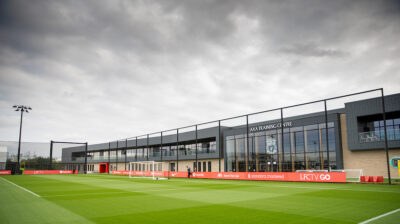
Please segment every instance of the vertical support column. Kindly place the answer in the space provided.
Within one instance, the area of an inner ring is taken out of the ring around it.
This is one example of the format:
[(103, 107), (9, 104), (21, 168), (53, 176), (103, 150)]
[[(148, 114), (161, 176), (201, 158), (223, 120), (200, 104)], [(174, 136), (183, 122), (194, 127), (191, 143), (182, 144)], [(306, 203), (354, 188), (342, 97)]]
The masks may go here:
[(149, 159), (149, 136), (147, 133), (147, 141), (146, 146), (147, 144), (146, 149), (147, 147), (147, 154), (146, 152), (147, 156), (147, 162)]
[(88, 148), (88, 144), (86, 141), (85, 146), (85, 161), (84, 170), (84, 174), (87, 174), (87, 158)]
[(179, 171), (178, 166), (178, 162), (179, 158), (178, 154), (179, 156), (179, 129), (177, 129), (176, 144), (177, 148), (176, 149), (176, 171)]
[(126, 172), (127, 168), (126, 170), (127, 160), (127, 145), (128, 141), (129, 140), (125, 139), (125, 169), (124, 169)]
[[(283, 167), (285, 161), (284, 158), (284, 125), (283, 121), (284, 123), (283, 116), (283, 108), (280, 109), (281, 115), (281, 151), (282, 157), (281, 162)], [(283, 170), (279, 170), (280, 167), (278, 163), (278, 170), (278, 171), (282, 171)], [(278, 156), (279, 154), (279, 149), (278, 151)]]
[(197, 172), (197, 168), (198, 156), (198, 125), (196, 125), (195, 128), (195, 164), (197, 164), (193, 167), (193, 171)]
[(163, 160), (163, 149), (162, 151), (163, 147), (163, 133), (161, 130), (160, 141), (160, 157), (161, 163)]
[(324, 101), (324, 105), (325, 121), (325, 135), (326, 141), (327, 157), (328, 170), (329, 172), (331, 171), (330, 160), (329, 144), (328, 133), (328, 118), (327, 107), (327, 103), (325, 99)]
[(221, 122), (219, 119), (218, 124), (218, 144), (219, 156), (218, 154), (219, 162), (219, 172), (221, 172), (221, 158), (222, 148), (221, 146), (223, 138), (221, 140)]
[(138, 147), (137, 142), (138, 144), (138, 139), (139, 138), (135, 137), (135, 146), (136, 150), (135, 157), (135, 161), (137, 161), (137, 154), (138, 152), (137, 153), (138, 148), (137, 145)]
[(291, 159), (291, 168), (292, 172), (295, 172), (295, 160), (296, 150), (295, 146), (296, 148), (295, 132), (291, 133), (291, 131), (289, 131), (290, 135), (291, 145), (290, 153)]
[(118, 170), (118, 152), (119, 144), (119, 140), (117, 140), (116, 153), (116, 170)]
[(50, 146), (50, 150), (49, 165), (49, 169), (52, 170), (52, 158), (53, 146), (53, 142), (51, 139)]
[[(276, 170), (274, 170), (274, 161), (271, 162), (271, 171), (273, 172), (277, 172), (281, 171), (279, 169), (279, 164), (280, 160), (279, 155), (279, 146), (278, 144), (280, 143), (277, 143), (277, 149), (276, 154), (277, 158), (276, 156), (277, 161), (275, 162), (277, 166)], [(279, 138), (278, 131), (276, 128), (276, 137), (278, 142), (279, 142)]]
[(108, 158), (108, 174), (110, 174), (111, 158), (110, 160), (111, 152), (111, 142), (109, 142)]
[(384, 123), (384, 127), (385, 143), (385, 147), (387, 167), (389, 182), (390, 185), (391, 183), (391, 178), (389, 162), (388, 142), (387, 133), (386, 115), (386, 114), (384, 98), (384, 94), (383, 87), (381, 90), (381, 94), (382, 110), (383, 119)]
[(247, 151), (246, 154), (247, 152), (246, 168), (246, 172), (249, 172), (250, 168), (249, 157), (250, 157), (249, 142), (249, 128), (248, 115), (246, 115), (246, 147)]

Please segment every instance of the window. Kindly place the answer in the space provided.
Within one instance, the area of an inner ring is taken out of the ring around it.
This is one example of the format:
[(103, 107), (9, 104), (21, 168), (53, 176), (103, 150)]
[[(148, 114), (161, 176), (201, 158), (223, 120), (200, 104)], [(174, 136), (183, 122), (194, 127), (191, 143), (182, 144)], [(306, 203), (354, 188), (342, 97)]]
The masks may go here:
[(162, 148), (162, 152), (163, 156), (171, 156), (170, 146), (163, 146)]
[(196, 144), (187, 144), (185, 145), (186, 151), (186, 155), (195, 155), (196, 153)]
[(206, 171), (207, 166), (206, 168), (206, 162), (204, 160), (203, 165), (203, 172), (207, 172)]
[(177, 154), (176, 155), (177, 151), (177, 145), (171, 145), (170, 148), (171, 151), (169, 152), (171, 152), (170, 155), (171, 156), (176, 156)]
[(201, 171), (201, 162), (198, 162), (198, 169), (197, 169), (200, 173)]
[(211, 172), (212, 168), (211, 170), (211, 161), (208, 161), (208, 172)]
[[(284, 133), (283, 150), (281, 139), (282, 134), (280, 129), (274, 130), (264, 131), (249, 133), (249, 148), (246, 147), (247, 143), (246, 135), (226, 136), (225, 142), (226, 148), (226, 157), (225, 170), (228, 172), (246, 171), (246, 162), (249, 162), (247, 167), (249, 171), (266, 172), (271, 172), (279, 171), (288, 172), (296, 170), (317, 169), (326, 168), (328, 164), (326, 152), (326, 140), (325, 123), (303, 126), (292, 127), (283, 129)], [(336, 166), (336, 151), (335, 130), (333, 122), (329, 122), (328, 127), (330, 167)], [(321, 148), (322, 146), (325, 151), (323, 154)]]
[[(379, 141), (384, 141), (385, 137), (384, 122), (381, 114), (375, 114), (377, 115), (363, 116), (357, 118), (358, 122), (359, 140), (360, 143), (374, 142)], [(393, 112), (387, 113), (386, 120), (387, 136), (388, 140), (400, 140), (400, 112)]]
[(179, 155), (183, 155), (182, 156), (186, 155), (187, 151), (186, 153), (185, 145), (180, 145), (178, 146), (179, 150)]
[(228, 136), (227, 138), (226, 145), (226, 155), (227, 159), (226, 164), (226, 171), (229, 172), (235, 172), (236, 170), (236, 160), (235, 145), (235, 141), (234, 137), (233, 136)]

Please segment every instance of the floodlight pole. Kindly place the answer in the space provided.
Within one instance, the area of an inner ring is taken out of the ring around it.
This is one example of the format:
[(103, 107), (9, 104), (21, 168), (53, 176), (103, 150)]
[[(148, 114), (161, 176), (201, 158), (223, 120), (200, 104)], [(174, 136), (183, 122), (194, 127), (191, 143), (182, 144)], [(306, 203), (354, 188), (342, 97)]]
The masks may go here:
[(28, 110), (32, 110), (31, 107), (29, 107), (22, 105), (15, 105), (12, 107), (17, 109), (14, 111), (21, 111), (20, 120), (19, 140), (18, 147), (17, 164), (19, 171), (20, 169), (20, 158), (21, 140), (22, 128), (23, 116), (23, 112), (27, 112), (28, 114)]
[(21, 109), (20, 122), (19, 138), (18, 151), (18, 159), (17, 157), (18, 165), (18, 169), (20, 166), (20, 156), (21, 140), (22, 127), (23, 117), (23, 111), (25, 110)]

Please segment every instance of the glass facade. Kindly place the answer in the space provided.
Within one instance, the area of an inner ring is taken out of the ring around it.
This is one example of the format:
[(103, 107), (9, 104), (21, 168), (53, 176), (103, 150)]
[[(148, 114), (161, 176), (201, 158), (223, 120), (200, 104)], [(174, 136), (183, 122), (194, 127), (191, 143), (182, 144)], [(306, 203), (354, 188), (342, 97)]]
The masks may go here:
[[(110, 158), (113, 162), (117, 160), (120, 161), (124, 161), (126, 156), (128, 161), (143, 160), (153, 157), (160, 158), (162, 153), (162, 157), (176, 157), (178, 150), (179, 157), (192, 156), (196, 156), (196, 144), (194, 140), (189, 142), (181, 142), (178, 146), (176, 143), (163, 145), (162, 148), (160, 145), (156, 146), (133, 148), (124, 149), (117, 149), (119, 150), (112, 149), (110, 152)], [(197, 153), (202, 155), (213, 154), (217, 153), (216, 141), (214, 137), (210, 139), (199, 139), (197, 145)], [(88, 152), (88, 162), (95, 162), (108, 161), (109, 150), (103, 150), (105, 151)], [(73, 153), (72, 160), (81, 162), (84, 161), (84, 152), (77, 153)]]
[[(362, 143), (381, 141), (385, 141), (384, 122), (383, 120), (376, 120), (374, 121), (366, 122), (363, 127), (362, 125), (363, 132), (359, 132), (359, 142)], [(387, 136), (388, 140), (400, 140), (400, 118), (396, 118), (392, 119), (387, 119), (386, 122), (387, 132)]]
[[(291, 172), (297, 170), (308, 170), (312, 169), (316, 170), (327, 169), (328, 167), (326, 139), (326, 131), (325, 124), (317, 124), (313, 125), (289, 128), (285, 128), (283, 134), (283, 142), (282, 137), (281, 129), (249, 133), (249, 138), (244, 134), (229, 136), (226, 137), (226, 172), (275, 172), (279, 171), (286, 172)], [(336, 169), (336, 142), (334, 130), (334, 125), (332, 122), (328, 124), (328, 139), (330, 163), (331, 168)]]

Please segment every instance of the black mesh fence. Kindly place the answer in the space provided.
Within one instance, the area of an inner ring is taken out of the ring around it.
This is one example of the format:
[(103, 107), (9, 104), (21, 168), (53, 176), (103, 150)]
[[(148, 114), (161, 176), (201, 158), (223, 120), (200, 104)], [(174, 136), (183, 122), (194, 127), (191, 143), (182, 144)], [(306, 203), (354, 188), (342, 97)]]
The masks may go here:
[[(75, 146), (75, 144), (66, 143), (48, 142), (50, 143), (28, 142), (21, 142), (21, 143), (13, 141), (0, 141), (0, 171), (11, 171), (11, 174), (22, 174), (26, 171), (41, 170), (39, 171), (48, 170), (75, 170), (84, 174), (84, 160), (78, 159), (77, 161), (66, 163), (62, 161), (62, 149)], [(83, 152), (81, 157), (85, 158), (85, 153)], [(19, 163), (18, 160), (18, 153), (19, 155)]]

